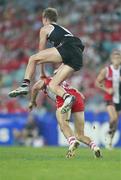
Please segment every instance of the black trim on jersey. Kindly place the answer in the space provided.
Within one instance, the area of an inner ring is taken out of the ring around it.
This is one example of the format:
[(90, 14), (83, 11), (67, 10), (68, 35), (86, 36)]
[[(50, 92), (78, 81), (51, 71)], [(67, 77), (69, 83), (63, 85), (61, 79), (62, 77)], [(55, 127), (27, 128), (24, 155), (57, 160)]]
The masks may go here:
[(60, 43), (61, 43), (65, 36), (72, 36), (73, 38), (73, 34), (65, 28), (56, 24), (52, 24), (50, 25), (54, 26), (54, 28), (50, 34), (49, 33), (48, 40), (52, 43), (53, 43), (56, 48)]

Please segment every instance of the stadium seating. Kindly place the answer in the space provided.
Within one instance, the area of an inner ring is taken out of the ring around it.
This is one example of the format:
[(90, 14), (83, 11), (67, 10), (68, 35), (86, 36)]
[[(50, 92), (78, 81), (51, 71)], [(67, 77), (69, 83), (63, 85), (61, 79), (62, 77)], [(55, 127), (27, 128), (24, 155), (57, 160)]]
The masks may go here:
[[(98, 102), (102, 103), (100, 96), (95, 96), (98, 92), (94, 85), (95, 78), (97, 73), (101, 67), (108, 63), (110, 53), (112, 49), (117, 48), (121, 48), (120, 45), (121, 38), (120, 34), (121, 30), (121, 25), (120, 0), (112, 1), (109, 5), (108, 1), (104, 1), (98, 4), (99, 0), (92, 0), (78, 1), (80, 0), (70, 1), (55, 0), (51, 1), (37, 1), (31, 0), (27, 7), (23, 5), (28, 2), (25, 0), (21, 0), (21, 2), (16, 1), (18, 0), (12, 1), (7, 0), (0, 4), (0, 86), (1, 90), (0, 97), (0, 112), (10, 112), (8, 106), (9, 102), (16, 103), (13, 108), (13, 111), (18, 111), (18, 107), (23, 107), (24, 99), (18, 101), (10, 100), (6, 95), (10, 89), (17, 87), (18, 83), (22, 80), (24, 72), (29, 56), (34, 53), (38, 50), (39, 30), (42, 25), (41, 20), (41, 15), (43, 8), (50, 6), (56, 7), (58, 10), (60, 15), (59, 22), (63, 25), (70, 29), (74, 34), (80, 37), (85, 45), (84, 60), (84, 66), (82, 74), (79, 72), (77, 77), (72, 77), (71, 81), (78, 89), (82, 90), (87, 98), (87, 105), (90, 109), (94, 104)], [(95, 72), (92, 70), (95, 69)], [(43, 106), (43, 103), (40, 104)], [(2, 98), (4, 95), (4, 99)]]

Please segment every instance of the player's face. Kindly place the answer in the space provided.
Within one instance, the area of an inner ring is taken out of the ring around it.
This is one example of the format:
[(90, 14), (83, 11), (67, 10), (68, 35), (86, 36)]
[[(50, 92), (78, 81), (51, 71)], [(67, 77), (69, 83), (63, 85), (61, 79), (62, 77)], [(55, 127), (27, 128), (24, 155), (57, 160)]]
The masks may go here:
[(119, 66), (121, 63), (121, 55), (119, 54), (112, 54), (111, 59), (113, 65), (115, 65)]

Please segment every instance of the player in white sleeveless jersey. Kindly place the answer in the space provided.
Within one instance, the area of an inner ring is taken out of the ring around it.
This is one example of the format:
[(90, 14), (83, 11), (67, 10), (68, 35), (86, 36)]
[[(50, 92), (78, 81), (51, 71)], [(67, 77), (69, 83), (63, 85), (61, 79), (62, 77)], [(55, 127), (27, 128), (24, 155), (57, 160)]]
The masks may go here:
[(102, 69), (100, 73), (98, 75), (96, 81), (96, 86), (102, 90), (103, 90), (105, 94), (104, 93), (104, 98), (107, 106), (107, 110), (109, 114), (110, 118), (109, 129), (108, 134), (106, 139), (107, 141), (107, 147), (111, 149), (112, 145), (112, 140), (116, 131), (118, 122), (119, 112), (120, 110), (121, 112), (121, 52), (116, 50), (112, 52), (111, 57), (111, 64), (108, 66)]

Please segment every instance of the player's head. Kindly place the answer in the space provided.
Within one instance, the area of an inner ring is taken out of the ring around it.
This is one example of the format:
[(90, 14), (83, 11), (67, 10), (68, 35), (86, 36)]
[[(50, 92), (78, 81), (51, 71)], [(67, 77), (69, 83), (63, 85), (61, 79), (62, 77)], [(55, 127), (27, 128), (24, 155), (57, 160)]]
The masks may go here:
[(113, 65), (120, 65), (121, 63), (121, 52), (118, 50), (114, 50), (113, 52), (112, 50), (111, 57), (111, 61)]
[(44, 25), (46, 25), (53, 22), (57, 22), (58, 16), (57, 10), (54, 8), (47, 8), (43, 11), (42, 16), (42, 21)]

